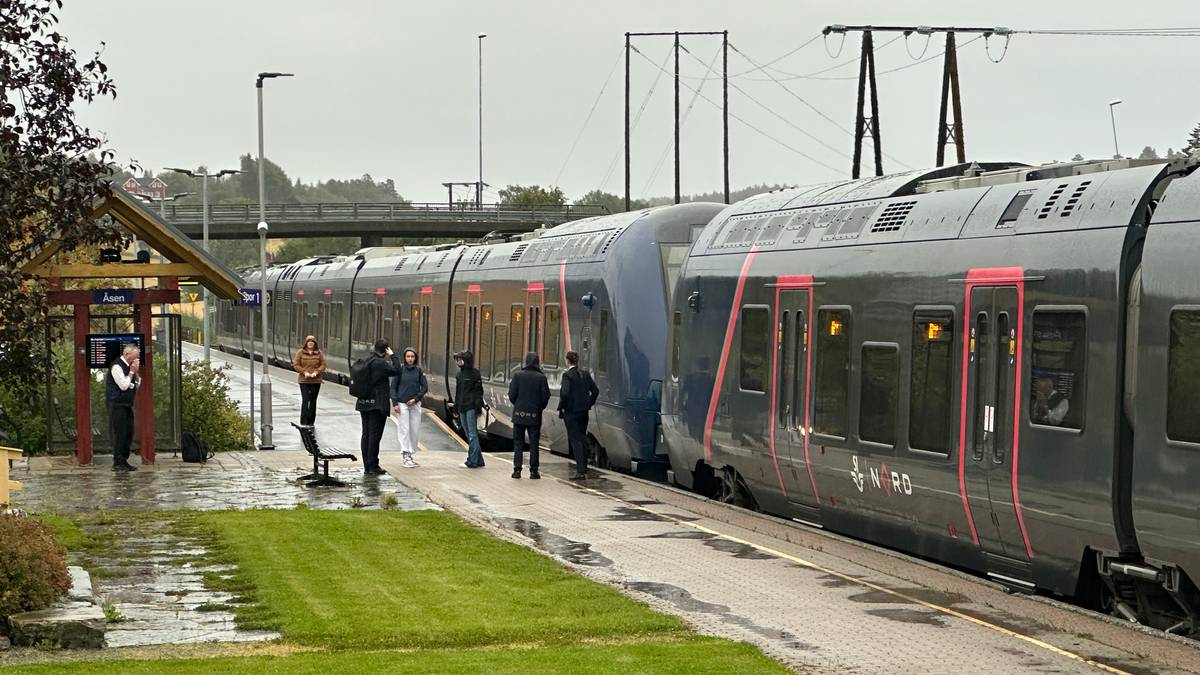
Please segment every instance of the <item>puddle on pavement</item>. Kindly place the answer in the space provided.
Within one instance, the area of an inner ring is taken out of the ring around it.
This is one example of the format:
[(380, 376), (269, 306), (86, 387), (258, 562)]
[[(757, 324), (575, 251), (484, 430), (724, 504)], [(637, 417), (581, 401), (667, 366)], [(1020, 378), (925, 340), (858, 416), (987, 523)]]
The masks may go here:
[(684, 530), (682, 531), (673, 531), (648, 535), (643, 535), (638, 538), (678, 539), (691, 540), (705, 540), (713, 538), (715, 535), (696, 530)]
[(955, 605), (968, 603), (969, 599), (960, 594), (943, 592), (924, 588), (900, 588), (892, 590), (906, 597), (879, 590), (872, 589), (850, 596), (850, 600), (862, 603), (893, 604), (908, 604), (912, 602), (909, 598), (932, 604), (949, 607)]
[(944, 616), (932, 611), (904, 608), (879, 608), (867, 610), (867, 614), (901, 622), (911, 624), (931, 625), (941, 627), (945, 627)]
[(517, 533), (533, 542), (536, 547), (575, 564), (592, 567), (610, 567), (614, 562), (591, 548), (590, 543), (574, 541), (547, 531), (541, 524), (525, 519), (502, 517), (497, 517), (496, 522), (503, 527)]
[(727, 539), (714, 537), (709, 539), (704, 542), (705, 545), (719, 551), (731, 554), (737, 559), (758, 560), (776, 559), (776, 557), (770, 554), (759, 550), (749, 545)]
[(614, 522), (635, 522), (666, 521), (669, 519), (661, 515), (653, 512), (638, 508), (624, 506), (620, 506), (615, 508), (615, 513), (601, 517), (600, 520)]

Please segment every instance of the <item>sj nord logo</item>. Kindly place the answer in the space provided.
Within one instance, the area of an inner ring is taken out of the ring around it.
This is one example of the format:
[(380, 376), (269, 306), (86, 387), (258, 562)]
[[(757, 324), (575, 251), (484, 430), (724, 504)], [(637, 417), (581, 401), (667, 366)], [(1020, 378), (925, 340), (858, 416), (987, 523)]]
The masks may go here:
[(850, 477), (857, 490), (861, 493), (865, 492), (868, 486), (881, 491), (888, 496), (895, 494), (908, 496), (912, 494), (912, 483), (908, 474), (889, 470), (885, 462), (876, 467), (871, 467), (864, 458), (860, 463), (860, 457), (852, 456), (852, 466), (850, 470)]

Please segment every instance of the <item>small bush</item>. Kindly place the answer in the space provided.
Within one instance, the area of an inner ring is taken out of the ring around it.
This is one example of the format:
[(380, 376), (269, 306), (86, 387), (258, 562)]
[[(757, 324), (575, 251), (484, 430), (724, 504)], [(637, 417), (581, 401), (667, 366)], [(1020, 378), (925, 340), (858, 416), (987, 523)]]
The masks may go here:
[(183, 429), (197, 434), (214, 452), (251, 450), (250, 435), (250, 420), (239, 412), (237, 405), (229, 396), (228, 378), (225, 372), (229, 366), (214, 368), (202, 361), (192, 361), (183, 363), (182, 384), (182, 396), (183, 400), (182, 423)]
[(0, 515), (0, 616), (41, 609), (49, 606), (69, 589), (71, 582), (65, 559), (65, 549), (56, 543), (51, 528), (33, 519), (9, 515)]
[(46, 423), (44, 415), (44, 390), (39, 390), (35, 383), (37, 378), (25, 378), (13, 377), (0, 384), (0, 444), (23, 449), (27, 457), (44, 453), (46, 448)]

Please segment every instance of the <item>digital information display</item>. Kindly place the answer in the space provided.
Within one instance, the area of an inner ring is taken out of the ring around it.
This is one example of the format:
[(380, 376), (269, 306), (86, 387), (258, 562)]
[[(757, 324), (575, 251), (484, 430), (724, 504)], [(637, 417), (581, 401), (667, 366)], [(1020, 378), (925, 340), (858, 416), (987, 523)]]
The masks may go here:
[(103, 369), (109, 367), (115, 360), (121, 356), (124, 345), (134, 343), (140, 350), (144, 350), (144, 336), (140, 334), (88, 334), (86, 340), (86, 356), (88, 367), (92, 369)]

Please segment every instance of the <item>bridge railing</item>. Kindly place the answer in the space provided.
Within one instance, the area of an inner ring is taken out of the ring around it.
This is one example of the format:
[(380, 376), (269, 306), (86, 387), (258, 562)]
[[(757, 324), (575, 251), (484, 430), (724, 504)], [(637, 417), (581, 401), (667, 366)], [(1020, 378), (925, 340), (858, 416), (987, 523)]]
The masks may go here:
[[(293, 222), (350, 221), (427, 221), (431, 219), (455, 222), (527, 223), (538, 220), (556, 224), (578, 219), (609, 214), (607, 207), (595, 205), (541, 205), (523, 206), (487, 204), (479, 208), (452, 206), (445, 203), (280, 203), (266, 205), (266, 218), (269, 223)], [(258, 204), (222, 204), (209, 206), (209, 223), (256, 223), (259, 216)], [(203, 219), (202, 205), (180, 205), (168, 204), (165, 210), (166, 220), (176, 224), (201, 224)]]

